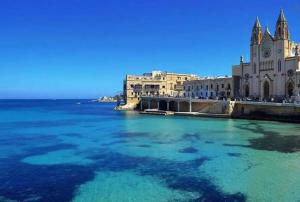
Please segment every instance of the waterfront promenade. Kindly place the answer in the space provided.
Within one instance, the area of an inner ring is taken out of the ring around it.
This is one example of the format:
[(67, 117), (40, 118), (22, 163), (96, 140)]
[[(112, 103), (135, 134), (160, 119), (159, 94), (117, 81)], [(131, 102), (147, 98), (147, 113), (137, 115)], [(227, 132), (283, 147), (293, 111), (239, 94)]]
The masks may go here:
[(263, 102), (241, 101), (216, 100), (208, 99), (199, 99), (187, 97), (176, 97), (154, 96), (142, 96), (140, 104), (138, 106), (138, 110), (143, 111), (152, 110), (150, 114), (154, 114), (153, 110), (168, 111), (174, 112), (173, 115), (196, 116), (215, 117), (219, 117), (255, 119), (272, 120), (284, 121), (293, 122), (300, 122), (300, 104), (292, 103), (281, 103)]

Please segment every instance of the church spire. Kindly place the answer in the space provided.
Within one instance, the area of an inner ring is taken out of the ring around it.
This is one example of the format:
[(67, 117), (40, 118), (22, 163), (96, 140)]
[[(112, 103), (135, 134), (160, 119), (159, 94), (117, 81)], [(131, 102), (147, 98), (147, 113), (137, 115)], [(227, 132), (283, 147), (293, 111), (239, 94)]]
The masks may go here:
[(283, 9), (281, 9), (280, 12), (279, 16), (277, 21), (286, 22), (286, 20)]
[(270, 29), (269, 31), (269, 26), (267, 25), (265, 30), (265, 34), (269, 34), (271, 37)]
[(285, 40), (285, 39), (289, 40), (289, 35), (288, 24), (284, 14), (284, 12), (281, 8), (276, 25), (275, 38), (277, 40)]
[(254, 26), (254, 27), (258, 28), (262, 26), (261, 25), (258, 17), (257, 15), (256, 20)]
[(261, 25), (257, 16), (252, 30), (251, 41), (251, 45), (256, 45), (260, 44), (260, 43), (262, 39), (262, 35), (263, 37)]

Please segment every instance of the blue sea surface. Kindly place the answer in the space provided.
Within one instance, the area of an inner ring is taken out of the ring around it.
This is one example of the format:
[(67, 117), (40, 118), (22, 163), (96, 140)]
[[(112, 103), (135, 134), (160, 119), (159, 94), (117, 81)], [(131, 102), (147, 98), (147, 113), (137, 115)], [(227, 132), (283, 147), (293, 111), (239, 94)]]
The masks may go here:
[(63, 202), (67, 201), (82, 202), (125, 202), (216, 201), (300, 201), (300, 125), (275, 122), (244, 120), (199, 118), (142, 115), (135, 112), (119, 112), (113, 110), (115, 103), (98, 103), (87, 100), (0, 100), (0, 202), (24, 201)]

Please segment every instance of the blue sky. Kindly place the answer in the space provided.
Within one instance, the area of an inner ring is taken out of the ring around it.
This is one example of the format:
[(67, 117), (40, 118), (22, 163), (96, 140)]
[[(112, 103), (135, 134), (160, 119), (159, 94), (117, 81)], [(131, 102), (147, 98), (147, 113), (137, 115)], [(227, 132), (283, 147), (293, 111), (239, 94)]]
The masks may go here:
[(259, 16), (262, 26), (268, 25), (273, 34), (279, 10), (283, 8), (288, 21), (292, 39), (300, 43), (300, 0), (226, 0), (221, 1), (197, 0), (30, 0), (1, 0), (0, 13), (0, 98), (93, 98), (104, 95), (111, 95), (122, 90), (122, 81), (127, 73), (132, 74), (139, 74), (156, 69), (184, 73), (194, 73), (201, 76), (210, 75), (231, 75), (231, 65), (239, 62), (240, 55), (244, 55), (247, 61), (249, 57), (249, 45), (251, 29), (256, 16)]

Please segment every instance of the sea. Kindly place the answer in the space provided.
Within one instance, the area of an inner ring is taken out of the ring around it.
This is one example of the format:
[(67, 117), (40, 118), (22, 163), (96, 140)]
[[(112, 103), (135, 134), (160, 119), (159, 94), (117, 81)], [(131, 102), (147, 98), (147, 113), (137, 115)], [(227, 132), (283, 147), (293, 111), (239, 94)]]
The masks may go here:
[(300, 201), (300, 125), (267, 121), (169, 116), (144, 115), (131, 111), (114, 111), (115, 103), (99, 103), (88, 100), (0, 100), (0, 202), (7, 202), (159, 202), (224, 201), (228, 202), (235, 201), (266, 201), (279, 202)]

